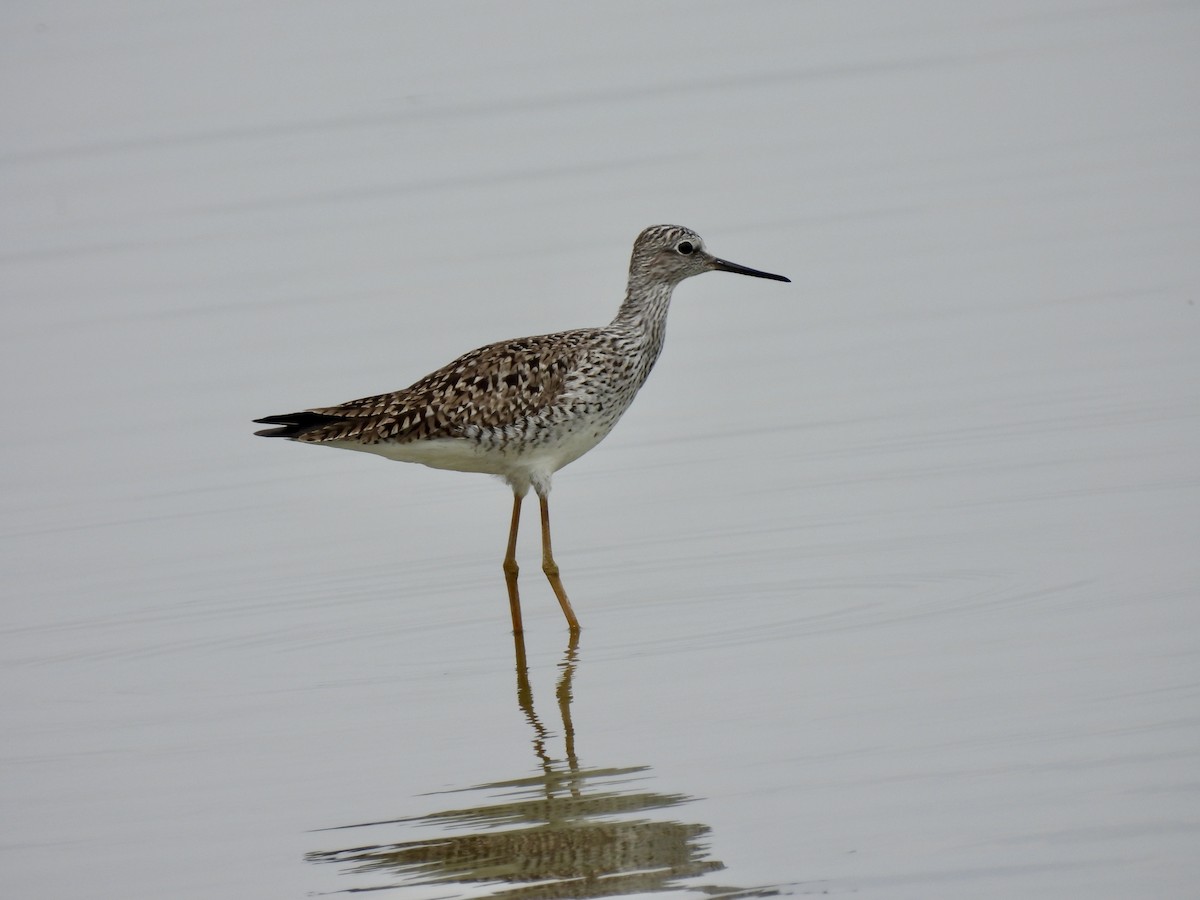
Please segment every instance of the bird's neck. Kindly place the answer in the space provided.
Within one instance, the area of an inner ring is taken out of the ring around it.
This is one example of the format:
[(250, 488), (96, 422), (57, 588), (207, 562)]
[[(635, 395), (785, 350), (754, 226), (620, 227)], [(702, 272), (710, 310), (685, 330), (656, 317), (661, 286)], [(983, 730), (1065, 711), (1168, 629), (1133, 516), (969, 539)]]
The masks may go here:
[(655, 356), (663, 344), (666, 320), (674, 285), (670, 283), (657, 282), (649, 284), (641, 284), (631, 279), (626, 296), (613, 322), (613, 326), (643, 335)]
[(640, 284), (631, 278), (625, 299), (608, 329), (623, 348), (630, 381), (636, 391), (649, 375), (663, 348), (667, 315), (674, 285), (661, 283)]

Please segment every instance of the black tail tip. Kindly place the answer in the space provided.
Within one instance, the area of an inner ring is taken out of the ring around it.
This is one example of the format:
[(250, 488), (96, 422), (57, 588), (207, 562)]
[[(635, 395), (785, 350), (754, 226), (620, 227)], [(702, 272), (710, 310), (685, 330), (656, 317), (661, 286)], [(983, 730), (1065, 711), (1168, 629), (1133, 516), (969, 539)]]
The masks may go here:
[(279, 426), (255, 431), (255, 436), (275, 438), (294, 438), (314, 429), (339, 420), (339, 417), (308, 411), (303, 411), (298, 413), (279, 415), (275, 415), (253, 420), (257, 424), (263, 424)]
[[(291, 427), (280, 427), (264, 429), (255, 431), (253, 435), (264, 437), (290, 437)], [(257, 423), (261, 423), (261, 420), (253, 420)]]

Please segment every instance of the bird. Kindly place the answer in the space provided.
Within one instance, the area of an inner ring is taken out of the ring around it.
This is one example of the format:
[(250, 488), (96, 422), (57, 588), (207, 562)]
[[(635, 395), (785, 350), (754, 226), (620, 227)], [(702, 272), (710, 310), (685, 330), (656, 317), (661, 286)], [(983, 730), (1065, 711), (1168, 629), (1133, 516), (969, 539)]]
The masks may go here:
[(401, 390), (254, 420), (272, 427), (254, 432), (258, 436), (365, 452), (440, 469), (490, 474), (502, 478), (514, 492), (506, 553), (502, 562), (514, 634), (522, 633), (516, 549), (522, 503), (532, 487), (540, 508), (543, 571), (574, 636), (581, 630), (552, 551), (548, 498), (554, 473), (594, 448), (615, 426), (649, 376), (663, 348), (668, 310), (674, 289), (683, 280), (712, 270), (783, 282), (791, 279), (712, 256), (696, 231), (675, 224), (645, 227), (633, 245), (625, 298), (609, 325), (504, 340), (472, 350)]

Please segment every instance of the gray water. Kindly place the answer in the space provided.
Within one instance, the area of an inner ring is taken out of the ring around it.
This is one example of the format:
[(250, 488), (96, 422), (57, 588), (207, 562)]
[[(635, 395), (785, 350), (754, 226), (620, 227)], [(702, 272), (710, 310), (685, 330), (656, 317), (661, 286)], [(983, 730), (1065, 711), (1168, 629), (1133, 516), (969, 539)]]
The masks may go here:
[[(395, 897), (820, 894), (889, 898), (1192, 897), (1200, 871), (1200, 515), (1199, 8), (1193, 3), (1013, 2), (447, 5), (433, 3), (7, 4), (0, 13), (0, 274), (6, 433), (0, 445), (0, 569), (3, 573), (0, 877), (5, 897), (298, 897), (380, 889)], [(678, 288), (665, 355), (611, 438), (555, 480), (555, 551), (585, 631), (575, 647), (538, 568), (536, 528), (523, 534), (525, 644), (513, 644), (500, 566), (511, 498), (495, 480), (252, 438), (251, 418), (402, 387), (461, 352), (493, 339), (607, 322), (620, 300), (630, 244), (641, 227), (664, 220), (697, 228), (717, 255), (792, 277), (792, 286), (709, 274)]]

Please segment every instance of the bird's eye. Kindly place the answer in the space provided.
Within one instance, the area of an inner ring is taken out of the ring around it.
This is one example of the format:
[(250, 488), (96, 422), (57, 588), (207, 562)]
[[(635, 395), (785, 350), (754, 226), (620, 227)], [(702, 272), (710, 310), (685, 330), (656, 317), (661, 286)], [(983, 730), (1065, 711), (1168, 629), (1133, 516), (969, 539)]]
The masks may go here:
[(677, 246), (677, 251), (683, 255), (690, 255), (695, 249), (693, 244), (688, 241), (682, 241)]

